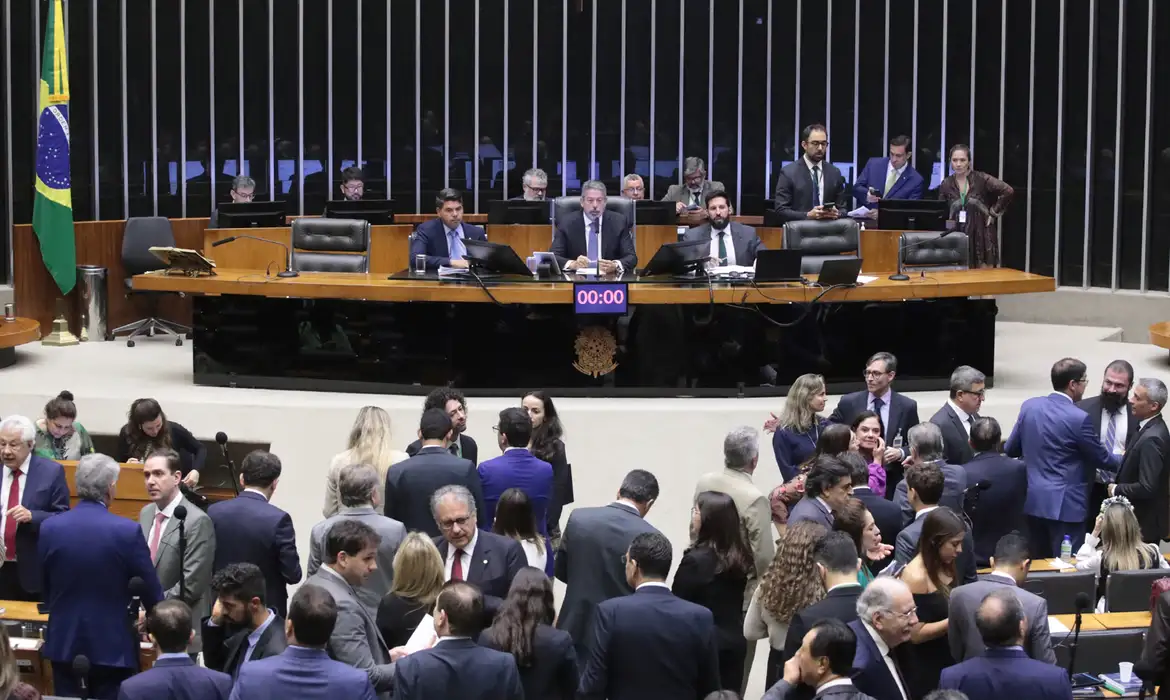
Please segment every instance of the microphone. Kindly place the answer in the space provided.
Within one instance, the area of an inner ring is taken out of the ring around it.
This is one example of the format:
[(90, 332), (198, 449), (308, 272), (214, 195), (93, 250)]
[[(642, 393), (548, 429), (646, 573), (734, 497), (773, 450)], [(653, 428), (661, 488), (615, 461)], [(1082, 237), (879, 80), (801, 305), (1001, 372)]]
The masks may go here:
[(1072, 641), (1069, 648), (1069, 660), (1068, 675), (1071, 684), (1074, 673), (1077, 650), (1082, 623), (1082, 614), (1086, 611), (1092, 609), (1092, 600), (1087, 592), (1081, 591), (1075, 596), (1075, 617)]
[(190, 603), (187, 599), (187, 586), (184, 572), (185, 566), (186, 534), (185, 536), (185, 520), (188, 513), (187, 508), (181, 504), (174, 509), (174, 515), (178, 521), (179, 543), (180, 570), (179, 585), (179, 597), (185, 602)]
[(1088, 593), (1082, 591), (1077, 594), (1075, 598), (1075, 610), (1078, 615), (1088, 610), (1092, 607), (1092, 600)]
[(79, 695), (82, 700), (88, 700), (89, 696), (89, 691), (87, 683), (87, 678), (91, 668), (90, 660), (84, 655), (78, 655), (73, 659), (72, 666), (72, 670), (78, 684)]
[(222, 455), (228, 467), (232, 485), (236, 496), (240, 494), (240, 487), (235, 466), (228, 452), (227, 446), (228, 442), (228, 437), (226, 432), (220, 431), (216, 433), (215, 439), (221, 450)]
[(272, 244), (278, 245), (285, 249), (286, 255), (286, 266), (284, 271), (278, 273), (277, 276), (283, 278), (296, 277), (300, 275), (293, 269), (293, 264), (292, 251), (289, 246), (281, 242), (246, 234), (231, 236), (216, 241), (211, 244), (212, 248), (222, 245), (241, 239), (249, 239)]
[(897, 273), (887, 278), (892, 281), (907, 281), (911, 278), (903, 273), (903, 258), (905, 252), (923, 245), (934, 242), (943, 238), (954, 232), (953, 228), (941, 232), (937, 237), (923, 240), (913, 244), (905, 245), (901, 244), (901, 239), (899, 239), (900, 247), (897, 259)]

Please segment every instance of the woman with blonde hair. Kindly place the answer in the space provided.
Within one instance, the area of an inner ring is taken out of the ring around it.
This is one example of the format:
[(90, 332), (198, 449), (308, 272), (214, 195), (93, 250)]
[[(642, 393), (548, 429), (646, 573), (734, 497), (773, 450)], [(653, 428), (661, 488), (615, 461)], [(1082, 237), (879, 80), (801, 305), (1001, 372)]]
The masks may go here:
[(359, 412), (351, 429), (346, 450), (334, 456), (328, 470), (323, 516), (328, 518), (338, 513), (340, 505), (338, 486), (338, 477), (342, 468), (350, 464), (370, 464), (377, 470), (380, 478), (377, 490), (378, 511), (384, 503), (385, 478), (390, 466), (408, 458), (407, 454), (393, 447), (390, 415), (383, 409), (376, 406), (364, 406)]
[(445, 582), (443, 559), (434, 543), (425, 533), (411, 532), (404, 539), (395, 555), (393, 563), (394, 575), (391, 589), (383, 598), (377, 611), (376, 624), (388, 646), (392, 648), (405, 645), (422, 620), (432, 609), (436, 599)]
[(1143, 542), (1139, 524), (1129, 500), (1123, 496), (1109, 497), (1103, 502), (1092, 533), (1086, 534), (1084, 543), (1076, 553), (1075, 568), (1082, 571), (1093, 571), (1098, 574), (1098, 600), (1096, 613), (1106, 612), (1103, 599), (1109, 572), (1170, 568), (1170, 564), (1163, 558), (1157, 545)]
[(771, 687), (783, 674), (783, 652), (790, 621), (797, 612), (822, 599), (825, 594), (823, 582), (817, 571), (813, 556), (816, 545), (828, 532), (818, 523), (804, 521), (795, 524), (784, 533), (779, 542), (773, 562), (763, 576), (750, 603), (744, 622), (743, 634), (748, 641), (756, 641), (767, 638), (770, 646), (765, 687)]
[(805, 463), (814, 452), (824, 428), (828, 425), (827, 419), (818, 414), (824, 410), (826, 399), (826, 386), (823, 376), (815, 374), (806, 374), (796, 378), (789, 391), (780, 417), (774, 415), (763, 425), (766, 432), (773, 432), (773, 448), (783, 481), (787, 482), (797, 476), (799, 465)]
[(42, 696), (34, 687), (21, 681), (16, 657), (11, 645), (9, 637), (5, 628), (0, 625), (0, 700), (39, 700)]

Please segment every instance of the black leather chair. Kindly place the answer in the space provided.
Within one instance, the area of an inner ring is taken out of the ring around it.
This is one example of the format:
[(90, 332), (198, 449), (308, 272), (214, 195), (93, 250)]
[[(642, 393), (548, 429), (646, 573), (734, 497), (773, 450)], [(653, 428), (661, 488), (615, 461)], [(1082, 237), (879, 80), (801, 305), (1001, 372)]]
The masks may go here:
[(848, 219), (839, 219), (831, 221), (811, 220), (794, 221), (784, 224), (783, 245), (785, 249), (800, 250), (804, 253), (802, 259), (802, 274), (818, 274), (824, 261), (830, 259), (857, 259), (859, 251), (859, 237), (860, 225), (855, 221)]
[[(1116, 673), (1120, 662), (1134, 662), (1143, 655), (1143, 638), (1146, 628), (1126, 628), (1121, 629), (1087, 632), (1083, 630), (1079, 637), (1074, 673), (1088, 673), (1094, 675), (1105, 673)], [(1052, 640), (1058, 666), (1068, 669), (1070, 661), (1070, 646), (1060, 644), (1064, 635), (1054, 636)]]
[(293, 269), (303, 272), (355, 272), (364, 273), (368, 271), (368, 257), (370, 237), (370, 223), (356, 219), (298, 218), (292, 224)]
[(940, 237), (938, 232), (907, 231), (901, 235), (899, 253), (904, 269), (919, 268), (946, 269), (967, 269), (969, 265), (969, 240), (966, 233), (954, 232), (944, 237)]
[(1149, 611), (1152, 586), (1156, 580), (1170, 576), (1170, 571), (1163, 569), (1119, 571), (1109, 573), (1106, 583), (1106, 611), (1111, 612), (1128, 612)]
[(1049, 615), (1072, 614), (1076, 613), (1076, 598), (1079, 593), (1085, 593), (1095, 606), (1096, 598), (1096, 573), (1089, 571), (1076, 573), (1044, 572), (1030, 573), (1024, 584), (1023, 588), (1047, 600)]
[(148, 250), (153, 247), (174, 247), (176, 243), (170, 221), (164, 217), (133, 217), (126, 220), (122, 245), (122, 260), (126, 275), (124, 282), (127, 298), (142, 296), (147, 302), (149, 315), (145, 318), (114, 329), (111, 334), (116, 337), (128, 334), (127, 346), (134, 347), (136, 338), (163, 335), (174, 338), (176, 345), (181, 346), (185, 335), (191, 332), (191, 327), (157, 317), (161, 297), (174, 293), (152, 291), (134, 290), (132, 276), (163, 268), (167, 265)]
[[(561, 196), (554, 199), (554, 221), (560, 221), (562, 217), (578, 214), (582, 211), (580, 196)], [(634, 201), (620, 196), (607, 196), (606, 210), (622, 214), (631, 225), (635, 222)]]

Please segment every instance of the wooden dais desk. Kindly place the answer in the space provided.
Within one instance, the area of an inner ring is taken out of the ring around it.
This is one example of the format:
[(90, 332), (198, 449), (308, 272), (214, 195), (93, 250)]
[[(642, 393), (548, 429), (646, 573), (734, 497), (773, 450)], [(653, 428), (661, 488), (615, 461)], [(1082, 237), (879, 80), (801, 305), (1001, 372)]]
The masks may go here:
[(16, 360), (15, 347), (40, 340), (41, 336), (40, 324), (34, 319), (17, 317), (12, 321), (7, 321), (0, 317), (0, 368), (11, 366)]
[[(137, 522), (142, 508), (152, 502), (146, 490), (142, 464), (122, 463), (117, 483), (115, 500), (109, 505), (110, 512)], [(70, 490), (71, 506), (75, 506), (79, 501), (76, 484), (76, 461), (59, 461), (64, 468), (67, 484)], [(201, 487), (198, 492), (213, 502), (231, 499), (235, 495), (232, 489)]]

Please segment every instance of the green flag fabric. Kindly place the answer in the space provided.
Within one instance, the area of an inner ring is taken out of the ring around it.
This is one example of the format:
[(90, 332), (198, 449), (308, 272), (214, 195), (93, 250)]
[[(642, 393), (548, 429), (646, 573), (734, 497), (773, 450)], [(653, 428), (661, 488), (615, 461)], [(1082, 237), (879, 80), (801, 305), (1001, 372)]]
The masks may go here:
[(32, 225), (38, 238), (44, 263), (62, 293), (67, 295), (76, 284), (76, 258), (71, 190), (69, 127), (69, 86), (62, 0), (51, 0), (48, 13), (40, 85), (35, 191)]

